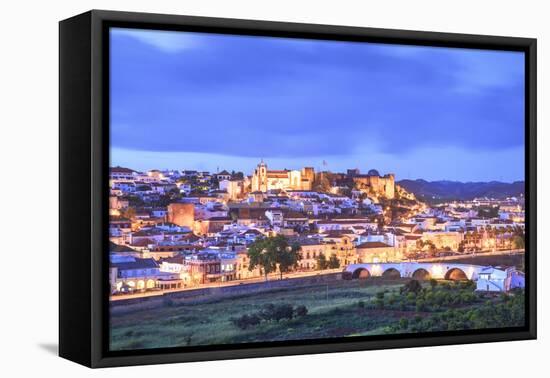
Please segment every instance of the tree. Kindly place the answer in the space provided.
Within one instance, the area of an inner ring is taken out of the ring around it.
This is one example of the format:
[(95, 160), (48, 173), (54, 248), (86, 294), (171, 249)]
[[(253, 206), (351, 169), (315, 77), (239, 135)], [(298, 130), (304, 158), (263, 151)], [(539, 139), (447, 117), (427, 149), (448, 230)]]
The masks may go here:
[(127, 207), (126, 209), (121, 210), (121, 216), (128, 219), (132, 220), (134, 219), (136, 215), (136, 211), (135, 208), (131, 207)]
[(339, 268), (340, 266), (340, 262), (336, 255), (334, 254), (332, 254), (328, 262), (328, 268), (333, 269)]
[(513, 247), (516, 249), (524, 249), (525, 247), (525, 243), (524, 238), (525, 237), (516, 235), (516, 236), (513, 237)]
[(295, 307), (294, 312), (296, 317), (302, 317), (307, 315), (308, 314), (308, 310), (306, 306), (302, 305)]
[[(429, 255), (433, 257), (437, 251), (437, 249), (435, 245), (432, 241), (429, 240), (422, 243), (423, 248), (427, 246)], [(417, 244), (418, 246), (418, 242), (417, 240)]]
[(300, 259), (300, 255), (299, 252), (301, 248), (299, 244), (295, 243), (289, 245), (285, 237), (281, 235), (279, 235), (274, 238), (276, 239), (281, 238), (275, 241), (276, 247), (276, 264), (278, 264), (280, 275), (281, 280), (284, 272), (286, 273), (296, 268)]
[(276, 270), (276, 264), (275, 260), (274, 251), (270, 247), (268, 239), (258, 239), (250, 245), (248, 251), (248, 255), (250, 259), (249, 270), (251, 271), (259, 266), (263, 271), (266, 282), (268, 275)]
[(217, 177), (218, 176), (213, 175), (210, 180), (210, 186), (213, 188), (218, 188), (219, 186), (219, 181)]
[(419, 281), (414, 279), (404, 285), (401, 290), (406, 293), (412, 293), (416, 294), (420, 292), (422, 289), (422, 287)]
[(339, 189), (339, 194), (347, 197), (351, 198), (352, 192), (353, 191), (349, 188), (347, 187), (343, 187)]
[(231, 174), (231, 179), (234, 180), (242, 180), (244, 179), (244, 175), (243, 172), (238, 172), (232, 171)]
[(325, 255), (322, 253), (318, 256), (317, 261), (317, 270), (323, 270), (328, 268), (328, 262)]
[[(278, 322), (283, 319), (289, 319), (289, 320), (293, 318), (295, 312), (293, 306), (289, 304), (276, 304), (270, 303), (265, 305), (261, 312), (257, 315), (266, 321), (270, 321), (274, 320)], [(307, 314), (307, 308), (306, 311)]]
[(288, 304), (282, 304), (275, 307), (275, 311), (273, 313), (273, 319), (278, 322), (283, 319), (287, 319), (291, 320), (293, 318), (294, 314), (294, 310), (292, 305)]
[(299, 252), (300, 246), (295, 243), (289, 246), (287, 239), (281, 234), (276, 236), (257, 240), (250, 245), (248, 252), (250, 260), (249, 270), (252, 270), (258, 266), (262, 267), (266, 281), (269, 274), (279, 269), (281, 280), (283, 274), (295, 268), (300, 258)]
[(261, 320), (259, 316), (255, 314), (250, 315), (246, 314), (245, 314), (238, 318), (232, 318), (230, 319), (233, 324), (238, 327), (244, 330), (250, 327), (256, 326), (256, 325), (260, 324)]
[(494, 218), (498, 217), (498, 212), (499, 208), (498, 206), (492, 207), (494, 206), (481, 206), (477, 208), (478, 214), (479, 217), (486, 218)]

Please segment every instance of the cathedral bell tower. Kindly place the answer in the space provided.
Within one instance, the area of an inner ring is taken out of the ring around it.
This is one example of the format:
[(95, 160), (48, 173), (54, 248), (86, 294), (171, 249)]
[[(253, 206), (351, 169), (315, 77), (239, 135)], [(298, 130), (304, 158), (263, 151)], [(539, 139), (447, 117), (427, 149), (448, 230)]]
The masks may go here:
[(262, 159), (260, 163), (257, 166), (254, 173), (253, 182), (253, 191), (256, 191), (267, 192), (267, 166)]

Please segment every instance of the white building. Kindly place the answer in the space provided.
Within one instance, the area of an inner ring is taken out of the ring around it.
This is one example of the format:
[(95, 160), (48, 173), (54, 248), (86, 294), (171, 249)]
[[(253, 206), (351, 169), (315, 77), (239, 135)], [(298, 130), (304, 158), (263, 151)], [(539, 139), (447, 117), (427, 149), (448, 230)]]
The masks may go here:
[(281, 210), (268, 210), (264, 213), (269, 220), (272, 226), (282, 226), (283, 224), (283, 214)]
[(504, 270), (491, 267), (487, 267), (478, 272), (477, 286), (476, 291), (497, 292), (507, 292), (515, 288), (525, 288), (525, 277), (523, 273), (518, 271), (514, 268), (508, 268)]

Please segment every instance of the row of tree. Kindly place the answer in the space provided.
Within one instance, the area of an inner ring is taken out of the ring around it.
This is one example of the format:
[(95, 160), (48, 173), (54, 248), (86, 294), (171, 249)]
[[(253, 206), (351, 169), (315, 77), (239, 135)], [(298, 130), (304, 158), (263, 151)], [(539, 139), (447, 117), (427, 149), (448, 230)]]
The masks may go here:
[(299, 252), (301, 248), (299, 244), (295, 243), (289, 244), (288, 240), (282, 234), (277, 236), (260, 239), (251, 244), (248, 250), (248, 255), (250, 259), (249, 269), (252, 270), (257, 267), (261, 268), (266, 279), (268, 275), (278, 270), (282, 280), (282, 275), (296, 268), (301, 257)]
[[(278, 271), (281, 279), (284, 273), (290, 272), (298, 267), (298, 263), (301, 258), (300, 250), (301, 246), (296, 243), (291, 243), (282, 235), (276, 235), (278, 236), (265, 238), (257, 240), (249, 246), (248, 255), (250, 259), (249, 271), (259, 267), (262, 271), (266, 279), (268, 275)], [(317, 260), (316, 270), (335, 269), (340, 267), (340, 262), (337, 256), (333, 253), (328, 259), (324, 254), (320, 254)]]
[(324, 254), (320, 254), (318, 258), (317, 259), (317, 267), (316, 265), (317, 270), (334, 269), (339, 268), (340, 266), (340, 262), (336, 255), (332, 254), (328, 260)]

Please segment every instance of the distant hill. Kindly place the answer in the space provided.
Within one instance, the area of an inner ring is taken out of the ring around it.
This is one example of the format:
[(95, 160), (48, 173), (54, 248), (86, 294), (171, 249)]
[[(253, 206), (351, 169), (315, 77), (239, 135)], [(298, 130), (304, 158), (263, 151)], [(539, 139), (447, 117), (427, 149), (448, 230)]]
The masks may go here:
[(401, 180), (396, 183), (408, 191), (414, 193), (417, 198), (426, 202), (437, 202), (445, 200), (471, 200), (477, 197), (484, 197), (500, 199), (512, 196), (518, 196), (524, 193), (525, 189), (525, 185), (524, 181), (519, 181), (511, 183), (505, 183), (496, 181), (486, 182), (466, 182), (466, 183), (454, 181), (434, 181), (430, 182), (422, 179), (416, 180)]

